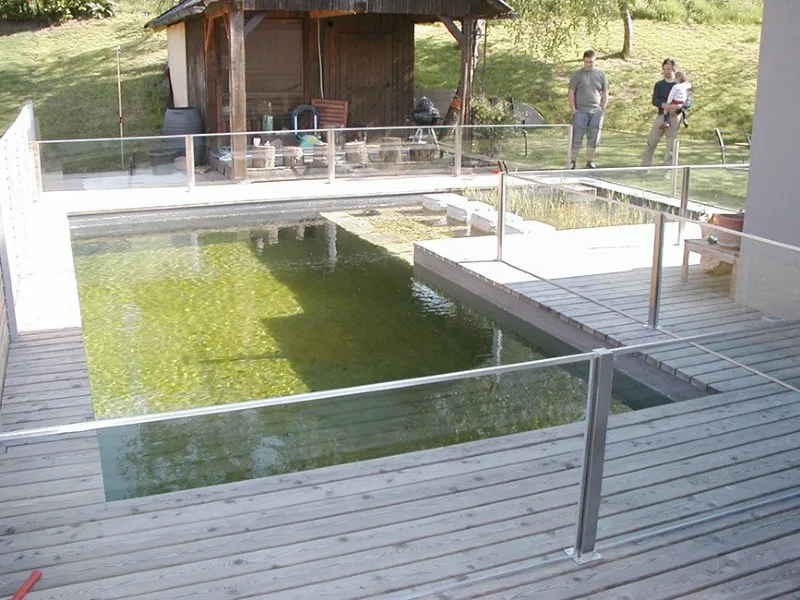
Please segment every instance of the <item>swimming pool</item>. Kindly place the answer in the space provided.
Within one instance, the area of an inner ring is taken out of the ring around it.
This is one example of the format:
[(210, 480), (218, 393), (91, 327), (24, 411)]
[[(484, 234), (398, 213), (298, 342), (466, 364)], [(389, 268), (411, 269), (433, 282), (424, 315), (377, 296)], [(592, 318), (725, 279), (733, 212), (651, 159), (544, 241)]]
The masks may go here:
[[(190, 231), (72, 241), (93, 403), (97, 418), (149, 413), (358, 385), (542, 358), (543, 352), (470, 309), (415, 280), (410, 265), (381, 248), (328, 223), (314, 222), (214, 231)], [(117, 499), (290, 472), (440, 446), (576, 421), (583, 416), (586, 381), (566, 369), (553, 368), (336, 400), (247, 411), (104, 431), (99, 434), (107, 498)]]

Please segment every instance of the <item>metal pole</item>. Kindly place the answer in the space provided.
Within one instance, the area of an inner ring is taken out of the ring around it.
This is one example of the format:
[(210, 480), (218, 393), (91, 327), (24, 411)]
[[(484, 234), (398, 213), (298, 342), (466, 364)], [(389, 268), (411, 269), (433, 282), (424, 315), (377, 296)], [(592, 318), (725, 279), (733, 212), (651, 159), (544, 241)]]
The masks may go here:
[(31, 144), (31, 150), (33, 158), (36, 178), (36, 188), (37, 194), (41, 194), (43, 191), (43, 176), (42, 169), (41, 146), (38, 141), (33, 141)]
[[(687, 166), (683, 168), (683, 173), (681, 189), (679, 216), (683, 218), (687, 218), (688, 209), (690, 182), (691, 167)], [(679, 220), (678, 227), (678, 238), (677, 243), (680, 244), (683, 239), (685, 224), (684, 220)]]
[(336, 155), (334, 129), (329, 127), (327, 130), (327, 149), (328, 183), (333, 183), (335, 180), (335, 161)]
[(655, 222), (654, 243), (649, 304), (648, 327), (655, 329), (658, 325), (658, 319), (662, 282), (663, 246), (664, 232), (665, 222), (664, 213), (657, 213)]
[(461, 126), (458, 122), (455, 127), (454, 149), (455, 153), (454, 160), (454, 177), (461, 177), (462, 173), (462, 139), (463, 131)]
[(185, 155), (185, 165), (187, 177), (188, 191), (191, 192), (195, 189), (195, 170), (194, 168), (195, 164), (193, 141), (193, 135), (184, 135)]
[[(680, 142), (677, 138), (674, 143), (673, 156), (672, 166), (675, 167), (679, 164)], [(677, 195), (677, 167), (670, 170), (672, 182), (672, 193), (671, 195), (674, 199)]]
[(124, 135), (123, 114), (122, 110), (121, 87), (121, 74), (120, 61), (121, 49), (119, 43), (116, 47), (117, 67), (118, 114), (119, 124), (120, 149), (121, 157), (121, 167), (123, 171), (125, 169), (124, 158), (124, 144), (123, 139)]
[(505, 216), (506, 204), (506, 196), (507, 192), (506, 187), (506, 173), (502, 171), (499, 174), (498, 197), (499, 198), (497, 216), (497, 261), (503, 261), (503, 252)]
[(575, 562), (581, 564), (600, 559), (600, 555), (594, 552), (595, 547), (601, 495), (608, 418), (611, 401), (611, 392), (614, 369), (614, 355), (608, 349), (597, 349), (591, 359), (587, 394), (586, 431), (575, 543), (573, 547), (566, 550)]
[(569, 169), (570, 168), (573, 160), (572, 155), (573, 136), (574, 134), (572, 125), (568, 125), (568, 129), (567, 152), (566, 157), (567, 155), (567, 159), (566, 168)]

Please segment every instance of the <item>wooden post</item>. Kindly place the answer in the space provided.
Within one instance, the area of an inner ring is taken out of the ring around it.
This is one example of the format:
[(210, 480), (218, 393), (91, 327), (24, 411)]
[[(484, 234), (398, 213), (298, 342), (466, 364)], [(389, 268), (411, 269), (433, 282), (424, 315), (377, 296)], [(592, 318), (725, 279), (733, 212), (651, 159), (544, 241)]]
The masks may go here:
[(473, 91), (473, 84), (476, 56), (475, 58), (476, 41), (476, 20), (472, 17), (464, 17), (462, 26), (463, 42), (461, 49), (462, 81), (461, 112), (461, 124), (469, 124), (469, 118), (470, 102)]
[[(206, 61), (206, 127), (209, 133), (217, 133), (221, 130), (219, 120), (221, 115), (222, 91), (219, 84), (220, 65), (218, 40), (216, 34), (216, 19), (212, 18), (205, 21), (206, 28), (204, 45)], [(218, 140), (210, 137), (214, 148), (218, 147)]]
[(246, 177), (247, 128), (246, 109), (245, 43), (244, 28), (244, 11), (241, 4), (236, 4), (229, 15), (230, 64), (229, 73), (230, 107), (231, 152), (232, 156), (232, 173), (234, 179), (242, 179)]

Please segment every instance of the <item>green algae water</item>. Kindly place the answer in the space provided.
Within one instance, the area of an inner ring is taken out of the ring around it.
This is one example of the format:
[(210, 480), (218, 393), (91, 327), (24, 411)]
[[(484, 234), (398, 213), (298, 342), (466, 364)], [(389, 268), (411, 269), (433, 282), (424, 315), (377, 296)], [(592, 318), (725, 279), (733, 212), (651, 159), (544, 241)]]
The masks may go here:
[[(411, 265), (384, 250), (329, 224), (275, 229), (158, 234), (73, 241), (73, 247), (93, 403), (97, 418), (136, 415), (367, 384), (543, 358), (542, 352), (468, 308), (414, 280)], [(458, 443), (576, 421), (583, 415), (587, 383), (566, 369), (549, 368), (382, 393), (121, 428), (99, 433), (107, 499), (133, 497), (291, 472)]]

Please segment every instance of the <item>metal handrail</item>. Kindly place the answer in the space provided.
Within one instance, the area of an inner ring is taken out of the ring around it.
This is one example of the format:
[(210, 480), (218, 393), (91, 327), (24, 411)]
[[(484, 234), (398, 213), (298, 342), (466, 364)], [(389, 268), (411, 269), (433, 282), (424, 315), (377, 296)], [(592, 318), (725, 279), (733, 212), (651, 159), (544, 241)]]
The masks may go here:
[(566, 365), (592, 360), (599, 352), (616, 356), (630, 354), (665, 346), (709, 340), (737, 333), (750, 333), (774, 330), (800, 324), (800, 319), (776, 323), (767, 323), (763, 326), (740, 329), (732, 328), (713, 332), (610, 349), (602, 349), (564, 356), (490, 367), (484, 367), (436, 375), (413, 378), (271, 398), (246, 401), (166, 412), (90, 421), (0, 433), (0, 443), (57, 435), (76, 433), (133, 425), (235, 412), (252, 409), (289, 405), (404, 389), (494, 375)]
[[(91, 142), (100, 142), (119, 143), (121, 139), (126, 142), (148, 140), (156, 141), (171, 139), (183, 139), (186, 134), (175, 134), (173, 135), (113, 137), (99, 138), (80, 138), (49, 140), (39, 140), (35, 143), (52, 145), (57, 144)], [(188, 134), (194, 137), (224, 137), (248, 135), (272, 135), (276, 136), (318, 132), (324, 130), (320, 128), (310, 128), (273, 131), (259, 131), (259, 130), (239, 132), (211, 133), (202, 133)], [(570, 124), (501, 124), (499, 125), (460, 125), (465, 131), (504, 128), (523, 129), (558, 129), (571, 128)], [(400, 130), (409, 130), (414, 131), (420, 127), (416, 125), (400, 125), (398, 126), (374, 127), (351, 127), (335, 128), (336, 133), (381, 131)], [(455, 130), (456, 125), (435, 125), (424, 128), (438, 130)]]
[[(679, 231), (678, 244), (683, 238), (683, 232), (687, 223), (699, 225), (710, 230), (724, 233), (763, 244), (767, 246), (800, 253), (800, 247), (742, 232), (735, 232), (725, 228), (696, 220), (685, 216), (688, 199), (688, 178), (692, 169), (718, 169), (727, 168), (731, 165), (676, 166), (644, 167), (593, 169), (589, 172), (604, 171), (620, 172), (645, 171), (655, 168), (665, 170), (682, 169), (684, 176), (680, 208), (680, 214), (676, 215), (663, 211), (616, 200), (612, 198), (602, 198), (606, 202), (617, 205), (622, 205), (653, 218), (655, 222), (655, 228), (653, 262), (651, 269), (651, 289), (647, 325), (654, 330), (658, 327), (661, 279), (661, 268), (664, 243), (664, 226), (667, 219), (677, 222)], [(507, 185), (513, 185), (514, 179), (537, 185), (543, 185), (542, 181), (532, 177), (551, 176), (555, 173), (569, 173), (572, 177), (563, 177), (565, 183), (574, 178), (575, 171), (536, 170), (523, 173), (509, 173), (507, 177), (501, 178), (498, 193), (500, 197), (505, 197)], [(520, 269), (581, 297), (594, 302), (616, 313), (638, 322), (643, 321), (621, 310), (591, 298), (566, 286), (550, 281), (524, 269)], [(498, 230), (498, 245), (497, 260), (508, 264), (503, 255), (503, 248)], [(595, 196), (576, 191), (574, 192), (595, 200)], [(558, 189), (561, 185), (557, 183), (545, 184)], [(504, 213), (498, 217), (499, 222), (505, 218)]]
[(344, 398), (372, 393), (392, 391), (422, 386), (527, 370), (567, 365), (590, 360), (595, 354), (591, 352), (490, 367), (484, 367), (462, 371), (372, 384), (263, 399), (254, 400), (127, 417), (123, 417), (52, 426), (0, 433), (0, 443), (73, 433), (79, 433), (111, 428), (241, 411), (245, 410), (305, 403), (323, 400)]

